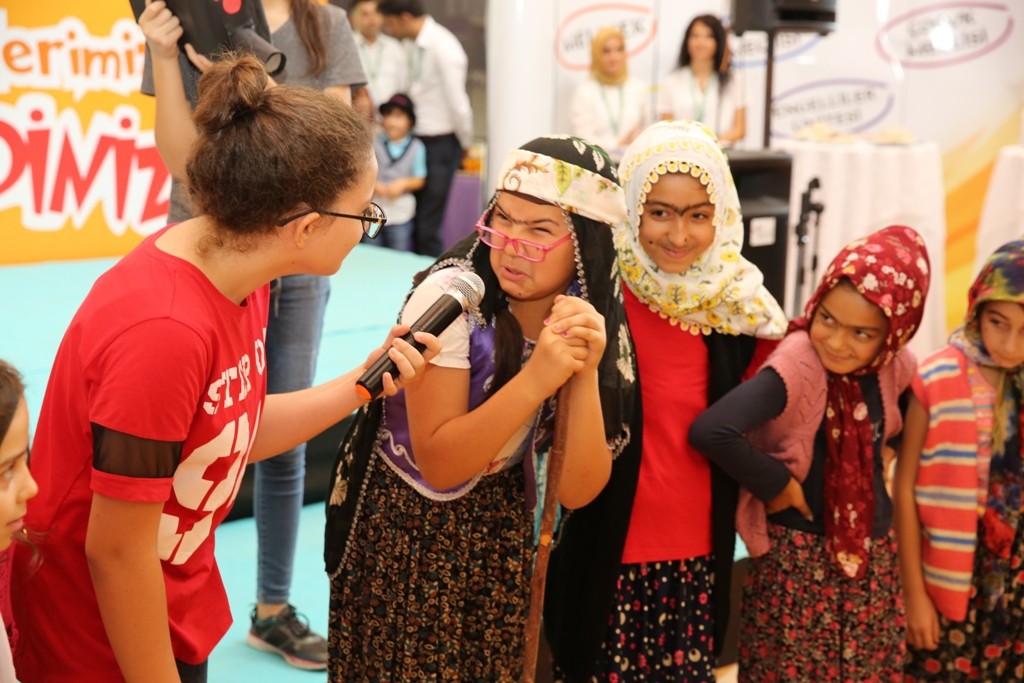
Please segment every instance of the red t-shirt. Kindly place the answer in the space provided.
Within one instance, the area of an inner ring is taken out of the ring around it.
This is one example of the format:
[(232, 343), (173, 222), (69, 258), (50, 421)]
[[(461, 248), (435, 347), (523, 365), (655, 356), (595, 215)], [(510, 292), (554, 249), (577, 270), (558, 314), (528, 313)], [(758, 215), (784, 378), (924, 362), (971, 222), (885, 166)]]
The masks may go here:
[[(121, 675), (103, 627), (83, 548), (93, 492), (127, 501), (165, 503), (157, 539), (167, 593), (171, 640), (175, 658), (194, 664), (204, 661), (231, 624), (230, 606), (215, 562), (213, 531), (229, 511), (238, 490), (266, 393), (264, 341), (270, 288), (260, 288), (239, 305), (224, 297), (197, 268), (156, 248), (155, 242), (162, 232), (150, 237), (98, 279), (73, 319), (58, 350), (45, 395), (31, 455), (31, 468), (41, 490), (28, 508), (27, 527), (40, 533), (41, 564), (34, 572), (29, 565), (31, 552), (17, 551), (13, 591), (16, 623), (22, 635), (16, 655), (19, 674), (25, 681), (121, 682)], [(145, 439), (183, 443), (180, 462), (172, 478), (147, 478), (112, 474), (93, 469), (92, 423)]]
[(707, 406), (709, 363), (708, 352), (702, 336), (681, 330), (659, 316), (624, 286), (625, 307), (637, 357), (643, 406), (643, 439), (639, 478), (622, 560), (623, 564), (690, 559), (712, 553), (710, 466), (708, 460), (689, 446), (688, 433), (691, 423)]

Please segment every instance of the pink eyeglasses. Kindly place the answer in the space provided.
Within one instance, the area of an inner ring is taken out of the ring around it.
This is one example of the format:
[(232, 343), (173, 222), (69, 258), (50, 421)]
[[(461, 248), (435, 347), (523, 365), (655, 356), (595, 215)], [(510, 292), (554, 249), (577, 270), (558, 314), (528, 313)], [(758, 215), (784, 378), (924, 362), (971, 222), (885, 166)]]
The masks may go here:
[(508, 244), (512, 244), (516, 255), (528, 261), (535, 262), (543, 262), (548, 252), (552, 250), (571, 239), (573, 234), (569, 233), (550, 244), (545, 245), (522, 239), (510, 237), (483, 224), (488, 214), (486, 212), (476, 224), (475, 228), (482, 242), (493, 249), (504, 250)]

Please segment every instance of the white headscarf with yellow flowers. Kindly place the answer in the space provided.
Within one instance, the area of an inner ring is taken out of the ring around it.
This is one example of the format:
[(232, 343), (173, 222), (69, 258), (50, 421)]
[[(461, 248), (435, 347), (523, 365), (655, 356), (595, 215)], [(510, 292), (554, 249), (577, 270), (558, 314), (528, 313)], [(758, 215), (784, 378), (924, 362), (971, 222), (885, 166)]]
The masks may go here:
[[(733, 335), (750, 335), (765, 338), (781, 338), (787, 329), (787, 319), (780, 306), (764, 286), (762, 272), (740, 254), (743, 242), (743, 226), (738, 196), (725, 154), (712, 132), (701, 123), (693, 121), (664, 121), (651, 126), (641, 133), (627, 149), (619, 167), (619, 178), (625, 188), (627, 219), (617, 230), (615, 238), (620, 271), (629, 289), (653, 310), (680, 328), (693, 334), (717, 332)], [(639, 241), (639, 226), (648, 192), (663, 174), (690, 173), (706, 187), (714, 210), (715, 237), (711, 245), (684, 273), (674, 274), (660, 270)]]

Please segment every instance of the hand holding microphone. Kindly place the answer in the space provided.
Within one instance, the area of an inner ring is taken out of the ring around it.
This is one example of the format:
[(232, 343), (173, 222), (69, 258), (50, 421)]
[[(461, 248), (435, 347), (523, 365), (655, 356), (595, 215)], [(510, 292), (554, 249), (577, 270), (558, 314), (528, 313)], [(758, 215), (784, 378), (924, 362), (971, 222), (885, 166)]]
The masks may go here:
[[(483, 297), (485, 288), (482, 279), (474, 273), (464, 271), (452, 279), (447, 290), (412, 324), (408, 333), (401, 338), (420, 351), (426, 347), (414, 339), (414, 332), (422, 331), (438, 336), (467, 310), (476, 309)], [(370, 366), (356, 382), (358, 394), (365, 400), (373, 400), (383, 392), (383, 376), (386, 371), (396, 378), (398, 374), (396, 363), (385, 352)]]

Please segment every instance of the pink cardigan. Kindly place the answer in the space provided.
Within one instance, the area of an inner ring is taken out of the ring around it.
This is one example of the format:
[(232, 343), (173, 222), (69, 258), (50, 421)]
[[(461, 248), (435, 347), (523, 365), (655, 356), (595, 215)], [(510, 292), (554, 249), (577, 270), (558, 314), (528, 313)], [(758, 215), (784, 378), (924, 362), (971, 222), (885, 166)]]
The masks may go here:
[[(783, 462), (797, 480), (802, 482), (807, 476), (813, 457), (814, 438), (824, 419), (827, 388), (827, 373), (816, 353), (806, 332), (800, 331), (787, 335), (761, 368), (770, 367), (778, 373), (786, 386), (787, 403), (781, 415), (749, 432), (748, 438), (755, 447)], [(883, 408), (886, 440), (899, 433), (903, 425), (898, 403), (899, 396), (909, 385), (916, 369), (916, 358), (909, 349), (903, 348), (893, 361), (878, 372)], [(736, 518), (737, 530), (753, 558), (770, 551), (765, 504), (745, 489), (741, 489)]]

